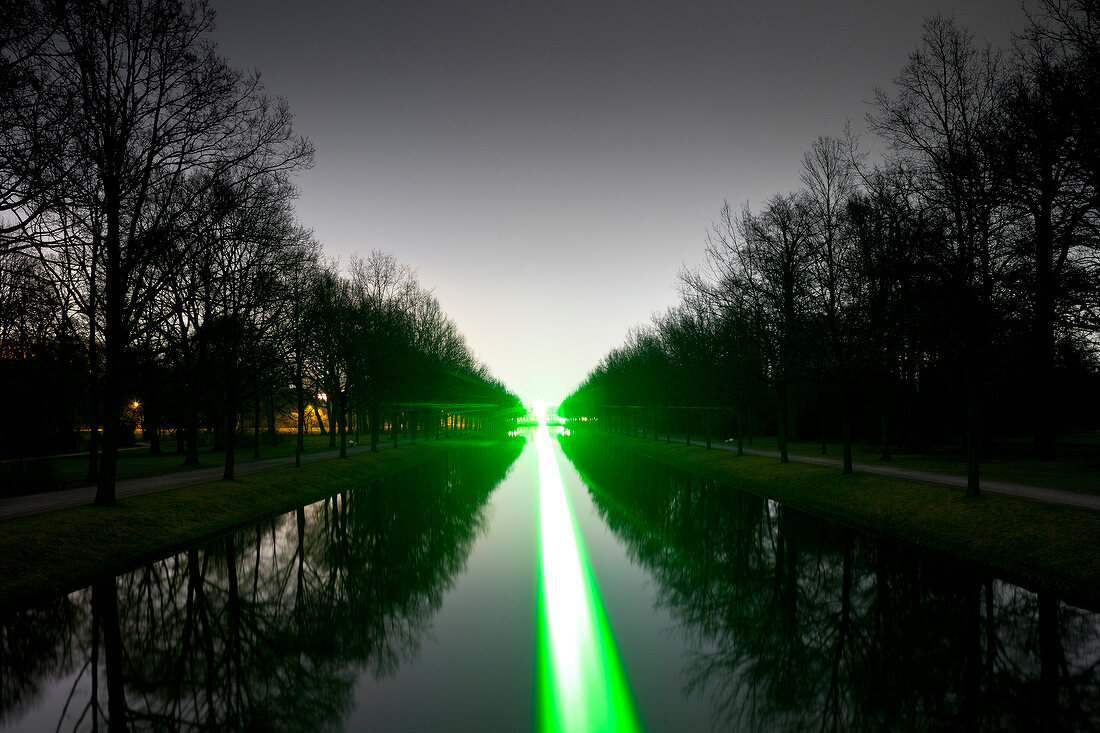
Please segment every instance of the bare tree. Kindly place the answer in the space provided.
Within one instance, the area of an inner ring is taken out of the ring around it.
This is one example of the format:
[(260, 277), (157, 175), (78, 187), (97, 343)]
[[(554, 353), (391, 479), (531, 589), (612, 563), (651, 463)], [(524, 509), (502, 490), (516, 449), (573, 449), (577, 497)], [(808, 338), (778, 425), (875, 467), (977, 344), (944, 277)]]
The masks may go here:
[(1094, 62), (1100, 58), (1100, 31), (1087, 29), (1090, 13), (1094, 24), (1100, 13), (1088, 3), (1048, 3), (1045, 17), (1035, 18), (1017, 45), (1012, 72), (1000, 92), (1005, 101), (997, 135), (995, 162), (1006, 181), (1006, 199), (1029, 222), (1018, 237), (1021, 258), (1026, 264), (1017, 287), (1025, 293), (1030, 307), (1031, 409), (1033, 444), (1037, 458), (1055, 458), (1056, 354), (1059, 332), (1078, 327), (1070, 313), (1088, 307), (1089, 293), (1096, 291), (1098, 274), (1095, 264), (1100, 185), (1096, 161), (1098, 80)]
[(818, 307), (822, 318), (826, 379), (839, 394), (843, 449), (843, 473), (852, 474), (851, 413), (851, 385), (853, 358), (854, 324), (858, 303), (853, 297), (852, 279), (855, 274), (852, 241), (848, 234), (846, 222), (847, 204), (856, 187), (856, 176), (852, 166), (851, 145), (837, 138), (821, 136), (817, 138), (803, 158), (800, 178), (803, 184), (812, 230), (810, 241), (813, 250), (812, 267)]
[(960, 339), (965, 357), (966, 423), (968, 466), (967, 496), (979, 495), (980, 418), (985, 388), (985, 375), (990, 321), (988, 312), (993, 290), (994, 262), (999, 223), (1000, 187), (990, 159), (990, 138), (999, 110), (998, 86), (1001, 61), (989, 47), (976, 48), (970, 31), (937, 14), (925, 22), (921, 45), (896, 79), (894, 97), (879, 89), (876, 93), (876, 111), (869, 116), (869, 123), (902, 155), (911, 159), (925, 177), (921, 189), (929, 204), (943, 211), (946, 223), (941, 261), (961, 320)]
[[(290, 170), (310, 163), (312, 146), (293, 135), (288, 108), (265, 97), (258, 80), (230, 68), (205, 39), (213, 24), (213, 14), (204, 0), (76, 0), (52, 4), (43, 18), (49, 31), (21, 68), (34, 68), (38, 81), (33, 102), (46, 110), (45, 118), (57, 117), (60, 104), (70, 119), (66, 146), (47, 158), (38, 150), (32, 151), (33, 166), (44, 165), (49, 173), (37, 176), (66, 190), (66, 206), (87, 205), (95, 214), (82, 217), (102, 244), (102, 269), (92, 271), (102, 280), (84, 285), (89, 291), (102, 290), (103, 396), (103, 460), (98, 480), (96, 503), (113, 505), (121, 406), (124, 386), (123, 351), (143, 322), (143, 314), (167, 277), (189, 254), (187, 248), (169, 245), (185, 239), (178, 229), (201, 187), (187, 186), (196, 175), (215, 182), (234, 170), (253, 175)], [(30, 208), (56, 207), (61, 197), (45, 193)]]
[(0, 0), (0, 72), (0, 252), (33, 248), (36, 244), (34, 229), (49, 203), (62, 171), (45, 164), (47, 160), (56, 159), (64, 149), (74, 111), (73, 97), (50, 85), (49, 67), (43, 50), (56, 27), (47, 3), (30, 0)]

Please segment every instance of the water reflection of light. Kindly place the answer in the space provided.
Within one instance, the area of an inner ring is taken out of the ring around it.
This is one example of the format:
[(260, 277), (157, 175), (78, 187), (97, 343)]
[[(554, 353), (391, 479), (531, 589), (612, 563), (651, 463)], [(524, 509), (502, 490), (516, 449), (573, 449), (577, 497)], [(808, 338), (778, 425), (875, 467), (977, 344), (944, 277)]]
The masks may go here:
[(539, 466), (540, 508), (539, 659), (539, 702), (540, 726), (543, 731), (638, 731), (640, 727), (627, 680), (594, 584), (582, 541), (577, 533), (555, 458), (552, 440), (544, 418), (534, 434)]

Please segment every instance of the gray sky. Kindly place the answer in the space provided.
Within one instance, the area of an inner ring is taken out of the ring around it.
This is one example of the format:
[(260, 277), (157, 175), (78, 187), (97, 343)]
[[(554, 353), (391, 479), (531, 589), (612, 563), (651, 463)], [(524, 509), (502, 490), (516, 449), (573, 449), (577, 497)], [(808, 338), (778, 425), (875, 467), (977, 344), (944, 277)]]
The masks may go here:
[(332, 2), (212, 0), (218, 14), (218, 49), (238, 67), (260, 69), (269, 92), (289, 99), (298, 130), (317, 145), (316, 168), (300, 176), (299, 218), (316, 233), (330, 257), (384, 250), (415, 269), (491, 371), (525, 399), (561, 400), (632, 326), (677, 302), (676, 272), (702, 262), (707, 231), (724, 201), (755, 206), (770, 195), (796, 189), (800, 157), (819, 134), (839, 134), (848, 119), (860, 130), (876, 85), (887, 88), (919, 41), (922, 20), (938, 10), (973, 29), (978, 40), (1003, 48), (1025, 23), (1019, 0), (957, 2), (866, 0), (703, 0), (426, 2), (415, 0)]

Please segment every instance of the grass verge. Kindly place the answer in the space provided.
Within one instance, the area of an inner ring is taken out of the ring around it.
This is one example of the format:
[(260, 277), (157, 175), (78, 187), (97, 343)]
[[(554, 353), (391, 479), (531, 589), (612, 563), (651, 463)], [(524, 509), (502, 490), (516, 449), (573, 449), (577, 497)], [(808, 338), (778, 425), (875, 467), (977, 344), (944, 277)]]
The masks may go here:
[[(997, 447), (996, 458), (986, 457), (980, 463), (981, 477), (985, 479), (1100, 495), (1100, 450), (1092, 433), (1073, 436), (1064, 436), (1059, 442), (1057, 460), (1043, 461), (1032, 458), (1030, 442), (1003, 440)], [(880, 447), (863, 443), (853, 443), (853, 460), (858, 463), (876, 464), (965, 476), (967, 471), (967, 459), (959, 450), (945, 447), (923, 453), (895, 450), (889, 463), (880, 461)], [(792, 455), (821, 456), (821, 443), (811, 441), (790, 441), (787, 448)], [(776, 436), (756, 436), (751, 446), (745, 441), (745, 448), (778, 451)], [(829, 441), (826, 456), (838, 460), (842, 457), (842, 444)], [(700, 442), (699, 436), (693, 436), (693, 443)]]
[[(0, 461), (0, 494), (7, 496), (69, 489), (93, 484), (86, 480), (88, 456), (71, 454), (63, 456), (52, 456)], [(119, 480), (150, 477), (224, 465), (225, 452), (208, 445), (200, 446), (198, 452), (199, 466), (183, 465), (184, 456), (175, 452), (175, 441), (163, 441), (161, 454), (150, 454), (147, 447), (123, 449), (118, 452), (117, 475)], [(295, 436), (282, 434), (278, 446), (261, 443), (259, 458), (255, 456), (251, 445), (235, 447), (234, 459), (237, 466), (255, 461), (294, 456)], [(338, 448), (330, 448), (328, 435), (305, 435), (304, 445), (306, 454), (329, 452), (335, 454)], [(391, 441), (383, 441), (383, 445), (390, 445)]]
[(1100, 512), (987, 493), (976, 499), (966, 499), (963, 490), (867, 473), (845, 476), (837, 469), (798, 463), (780, 464), (777, 459), (746, 455), (741, 457), (732, 452), (601, 434), (592, 436), (619, 445), (633, 452), (729, 484), (738, 489), (780, 501), (798, 509), (887, 538), (922, 547), (941, 555), (966, 562), (990, 573), (1033, 590), (1051, 590), (1073, 604), (1100, 611)]
[(374, 478), (416, 466), (446, 454), (448, 443), (431, 441), (394, 450), (355, 454), (345, 460), (334, 459), (302, 464), (302, 468), (279, 467), (241, 476), (233, 482), (213, 481), (120, 500), (116, 507), (80, 506), (0, 522), (0, 555), (3, 559), (3, 570), (0, 574), (0, 608), (15, 606), (52, 594), (80, 589), (98, 577), (118, 574), (247, 525), (363, 484)]

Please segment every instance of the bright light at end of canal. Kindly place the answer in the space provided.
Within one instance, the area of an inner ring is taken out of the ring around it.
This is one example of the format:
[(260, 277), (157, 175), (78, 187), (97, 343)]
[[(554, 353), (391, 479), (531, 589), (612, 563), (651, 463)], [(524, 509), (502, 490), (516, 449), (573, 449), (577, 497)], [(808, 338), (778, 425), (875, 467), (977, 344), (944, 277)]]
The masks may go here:
[(544, 732), (641, 731), (628, 683), (593, 580), (584, 547), (576, 528), (554, 454), (554, 448), (545, 419), (545, 403), (538, 401), (534, 407), (541, 420), (535, 435), (539, 469), (540, 549), (538, 685), (540, 728)]

